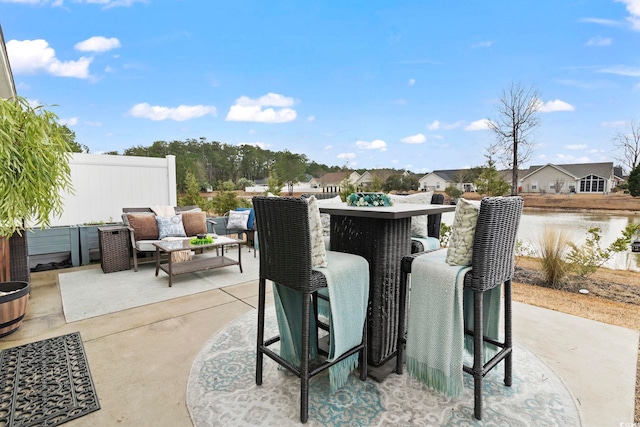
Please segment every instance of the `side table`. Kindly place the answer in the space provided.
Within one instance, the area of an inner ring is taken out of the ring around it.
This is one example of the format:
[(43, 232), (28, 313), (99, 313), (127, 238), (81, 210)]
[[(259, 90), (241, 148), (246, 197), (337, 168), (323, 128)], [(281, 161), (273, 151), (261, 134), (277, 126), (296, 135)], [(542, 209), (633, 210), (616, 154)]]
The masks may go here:
[(129, 239), (129, 231), (127, 227), (123, 226), (109, 226), (107, 227), (98, 227), (99, 244), (101, 253), (101, 266), (104, 273), (109, 273), (131, 269), (129, 249), (130, 244)]

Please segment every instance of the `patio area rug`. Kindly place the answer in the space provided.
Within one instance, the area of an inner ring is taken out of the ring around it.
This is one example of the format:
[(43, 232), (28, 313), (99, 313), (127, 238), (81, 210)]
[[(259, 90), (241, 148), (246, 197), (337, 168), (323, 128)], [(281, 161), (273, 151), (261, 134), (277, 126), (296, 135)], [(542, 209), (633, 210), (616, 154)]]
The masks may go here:
[[(332, 395), (327, 374), (320, 374), (311, 381), (309, 396), (309, 426), (457, 426), (461, 425), (486, 426), (581, 426), (581, 419), (573, 398), (560, 378), (533, 353), (521, 345), (515, 344), (513, 386), (503, 386), (503, 366), (496, 367), (484, 380), (484, 412), (482, 422), (473, 417), (473, 381), (470, 375), (464, 374), (465, 388), (462, 398), (449, 398), (429, 390), (406, 375), (390, 374), (381, 384), (369, 379), (364, 383), (353, 373), (345, 386)], [(256, 313), (250, 312), (230, 324), (209, 340), (194, 361), (190, 374), (187, 392), (187, 404), (194, 426), (227, 425), (286, 426), (299, 424), (299, 378), (278, 368), (276, 363), (265, 357), (262, 387), (255, 386), (255, 357)], [(272, 309), (266, 313), (267, 337), (277, 333), (275, 314)]]
[[(242, 258), (243, 274), (237, 266), (230, 266), (196, 273), (180, 275), (173, 278), (173, 285), (169, 288), (167, 274), (162, 271), (155, 277), (155, 263), (140, 264), (137, 273), (132, 269), (105, 274), (100, 267), (59, 274), (59, 282), (64, 314), (67, 322), (72, 322), (184, 296), (242, 283), (257, 279), (259, 272), (259, 258), (254, 258), (253, 252), (249, 253), (243, 247)], [(233, 257), (237, 256), (234, 250)]]
[(0, 356), (0, 377), (2, 390), (0, 408), (0, 426), (56, 426), (100, 409), (99, 401), (94, 388), (80, 333), (73, 333), (3, 350)]

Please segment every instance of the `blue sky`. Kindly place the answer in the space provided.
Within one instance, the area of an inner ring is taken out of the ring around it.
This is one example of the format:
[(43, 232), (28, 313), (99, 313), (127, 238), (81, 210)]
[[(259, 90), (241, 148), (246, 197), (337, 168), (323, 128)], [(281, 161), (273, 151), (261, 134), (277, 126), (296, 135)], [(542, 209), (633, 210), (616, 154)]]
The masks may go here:
[(536, 87), (541, 96), (540, 125), (534, 135), (535, 151), (527, 165), (617, 161), (612, 139), (619, 132), (627, 132), (631, 119), (640, 120), (640, 0), (500, 0), (467, 2), (408, 0), (275, 1), (97, 0), (0, 0), (0, 17), (18, 95), (47, 105), (75, 132), (77, 141), (97, 153), (166, 141), (204, 138), (229, 144), (250, 144), (274, 151), (287, 150), (305, 155), (319, 163), (357, 168), (390, 167), (424, 173), (436, 169), (453, 169), (483, 165), (487, 148), (494, 140), (484, 121), (496, 117), (497, 98), (514, 82)]

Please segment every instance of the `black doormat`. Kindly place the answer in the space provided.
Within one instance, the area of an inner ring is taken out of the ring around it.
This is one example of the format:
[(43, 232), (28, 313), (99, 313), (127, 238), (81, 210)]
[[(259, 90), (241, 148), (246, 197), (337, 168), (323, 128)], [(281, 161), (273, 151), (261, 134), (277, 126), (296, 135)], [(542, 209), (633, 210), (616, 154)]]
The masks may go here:
[(0, 426), (56, 426), (100, 409), (98, 398), (95, 391), (81, 337), (79, 331), (69, 334), (3, 350), (0, 355)]

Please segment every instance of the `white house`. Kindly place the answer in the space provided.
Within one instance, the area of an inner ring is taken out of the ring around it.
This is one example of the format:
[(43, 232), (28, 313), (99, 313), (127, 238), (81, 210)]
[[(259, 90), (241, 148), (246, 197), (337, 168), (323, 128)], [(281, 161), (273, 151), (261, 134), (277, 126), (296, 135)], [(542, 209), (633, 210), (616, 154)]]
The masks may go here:
[(456, 178), (459, 173), (465, 169), (456, 169), (454, 170), (435, 170), (419, 179), (419, 185), (418, 189), (421, 191), (444, 191), (448, 186), (452, 185), (465, 192), (473, 192), (477, 190), (473, 182), (457, 182)]
[(528, 173), (522, 178), (521, 191), (527, 193), (573, 193), (607, 193), (616, 186), (616, 180), (614, 176), (612, 162), (606, 162), (602, 163), (566, 164), (561, 165), (549, 164), (542, 166), (531, 166)]

